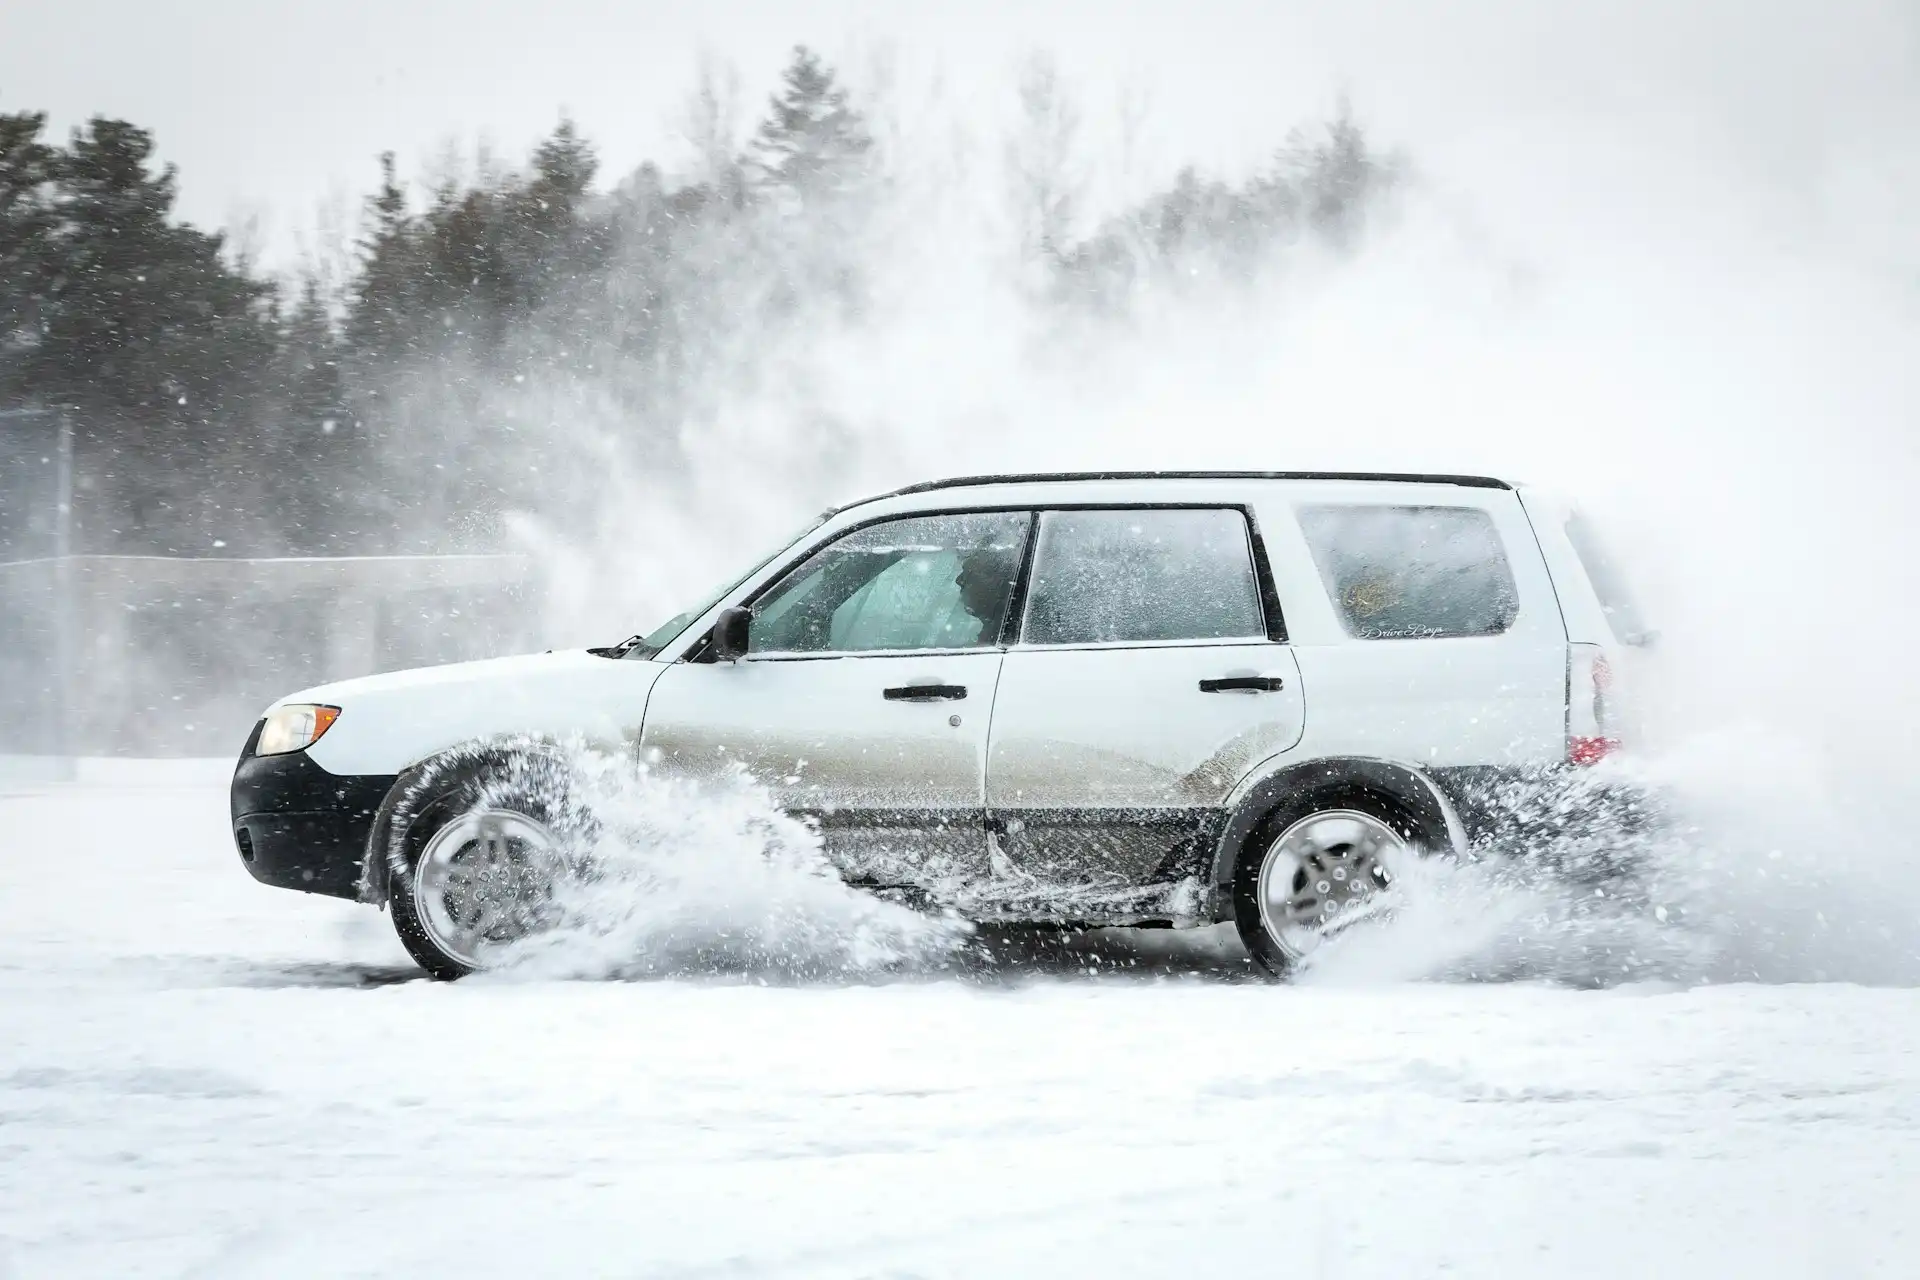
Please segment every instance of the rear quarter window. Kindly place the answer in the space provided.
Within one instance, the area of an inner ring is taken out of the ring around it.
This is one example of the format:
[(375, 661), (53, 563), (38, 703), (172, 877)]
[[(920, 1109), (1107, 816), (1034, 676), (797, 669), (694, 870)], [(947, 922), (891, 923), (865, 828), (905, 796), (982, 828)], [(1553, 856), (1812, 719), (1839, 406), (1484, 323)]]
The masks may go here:
[(1616, 560), (1609, 554), (1606, 546), (1588, 521), (1576, 512), (1566, 520), (1565, 531), (1586, 573), (1595, 595), (1616, 638), (1627, 644), (1646, 644), (1654, 635), (1648, 628)]
[(1509, 630), (1517, 614), (1517, 591), (1506, 552), (1490, 514), (1480, 509), (1428, 506), (1343, 504), (1301, 507), (1298, 516), (1321, 579), (1348, 634), (1363, 639), (1441, 638), (1495, 635)]

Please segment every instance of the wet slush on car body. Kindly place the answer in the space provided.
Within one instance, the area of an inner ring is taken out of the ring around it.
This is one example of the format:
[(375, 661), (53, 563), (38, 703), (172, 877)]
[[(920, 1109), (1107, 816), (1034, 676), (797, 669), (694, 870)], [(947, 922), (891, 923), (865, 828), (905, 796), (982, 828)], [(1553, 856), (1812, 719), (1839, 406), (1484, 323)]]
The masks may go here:
[(619, 645), (374, 675), (293, 694), (269, 708), (244, 749), (231, 791), (235, 836), (245, 866), (263, 883), (388, 905), (406, 948), (431, 974), (450, 979), (488, 966), (552, 922), (560, 878), (592, 875), (592, 819), (568, 797), (557, 742), (586, 740), (622, 754), (632, 766), (698, 782), (745, 770), (787, 811), (814, 824), (832, 866), (848, 883), (934, 911), (982, 921), (1185, 927), (1232, 921), (1256, 963), (1281, 975), (1332, 932), (1376, 912), (1403, 859), (1465, 852), (1478, 788), (1492, 779), (1550, 777), (1597, 763), (1619, 746), (1625, 652), (1649, 638), (1578, 517), (1551, 497), (1481, 476), (1221, 472), (998, 476), (923, 483), (835, 510), (697, 607)]

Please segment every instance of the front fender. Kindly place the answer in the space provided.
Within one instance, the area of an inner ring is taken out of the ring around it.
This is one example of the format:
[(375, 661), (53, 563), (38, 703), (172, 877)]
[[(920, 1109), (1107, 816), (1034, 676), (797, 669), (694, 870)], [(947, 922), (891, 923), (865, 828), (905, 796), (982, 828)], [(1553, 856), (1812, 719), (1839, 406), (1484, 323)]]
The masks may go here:
[(1214, 849), (1210, 880), (1213, 915), (1216, 920), (1231, 919), (1233, 875), (1240, 853), (1266, 816), (1283, 802), (1315, 790), (1358, 785), (1380, 793), (1400, 804), (1419, 824), (1427, 846), (1461, 854), (1469, 847), (1464, 827), (1452, 801), (1425, 771), (1410, 763), (1382, 758), (1341, 756), (1291, 762), (1243, 781), (1229, 800), (1227, 820)]

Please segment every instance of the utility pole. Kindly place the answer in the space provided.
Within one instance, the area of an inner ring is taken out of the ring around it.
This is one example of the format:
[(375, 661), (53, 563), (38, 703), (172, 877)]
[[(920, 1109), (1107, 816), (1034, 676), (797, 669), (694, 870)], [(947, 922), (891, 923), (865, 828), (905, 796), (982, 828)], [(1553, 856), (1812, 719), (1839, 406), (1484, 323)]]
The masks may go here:
[(0, 543), (14, 559), (0, 568), (0, 609), (18, 612), (24, 627), (20, 672), (26, 689), (5, 689), (12, 697), (0, 697), (0, 718), (22, 717), (14, 728), (0, 723), (0, 752), (16, 751), (51, 764), (54, 777), (71, 777), (76, 748), (77, 619), (74, 547), (75, 431), (70, 408), (24, 407), (0, 409), (0, 483), (0, 503)]
[(74, 774), (74, 642), (73, 489), (74, 440), (71, 409), (63, 407), (58, 410), (58, 439), (56, 456), (55, 567), (55, 694), (57, 701), (54, 753), (69, 781)]
[(56, 459), (56, 505), (55, 556), (64, 560), (72, 554), (73, 458), (74, 450), (71, 410), (63, 408), (58, 411), (58, 437)]

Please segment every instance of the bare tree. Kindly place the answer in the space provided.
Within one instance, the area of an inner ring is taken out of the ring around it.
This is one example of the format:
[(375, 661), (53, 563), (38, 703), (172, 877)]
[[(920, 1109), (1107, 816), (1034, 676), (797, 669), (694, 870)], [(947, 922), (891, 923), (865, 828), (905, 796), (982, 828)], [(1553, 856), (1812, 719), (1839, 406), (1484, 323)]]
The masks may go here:
[(271, 213), (256, 203), (237, 203), (229, 209), (223, 254), (231, 270), (240, 275), (251, 277), (257, 275), (270, 237), (269, 228)]
[(303, 278), (313, 281), (328, 315), (336, 321), (344, 317), (348, 294), (357, 264), (354, 242), (352, 203), (344, 187), (335, 184), (316, 205), (311, 234), (297, 235), (300, 272)]
[(1119, 130), (1119, 177), (1123, 197), (1130, 200), (1139, 196), (1136, 187), (1144, 161), (1141, 151), (1145, 125), (1151, 111), (1152, 93), (1150, 87), (1130, 75), (1120, 86), (1116, 95), (1116, 102)]
[(874, 140), (872, 163), (877, 172), (887, 172), (902, 155), (906, 146), (906, 129), (899, 92), (899, 54), (897, 46), (889, 39), (881, 39), (868, 48), (860, 61), (864, 77), (856, 84), (853, 96), (858, 101), (870, 135)]
[(678, 133), (694, 154), (694, 182), (725, 191), (738, 184), (740, 145), (740, 76), (735, 66), (718, 58), (710, 49), (703, 49), (698, 56), (695, 87), (683, 106), (678, 123)]
[(1063, 86), (1052, 56), (1036, 51), (1020, 65), (1016, 82), (1020, 114), (1005, 150), (1010, 202), (1020, 234), (1022, 253), (1030, 259), (1058, 261), (1068, 252), (1080, 201), (1084, 195), (1085, 175), (1078, 151), (1080, 115)]
[(1397, 152), (1380, 153), (1371, 146), (1346, 94), (1340, 94), (1334, 116), (1312, 129), (1294, 129), (1276, 157), (1276, 175), (1293, 186), (1308, 225), (1338, 247), (1350, 245), (1379, 196), (1404, 180), (1406, 163)]

